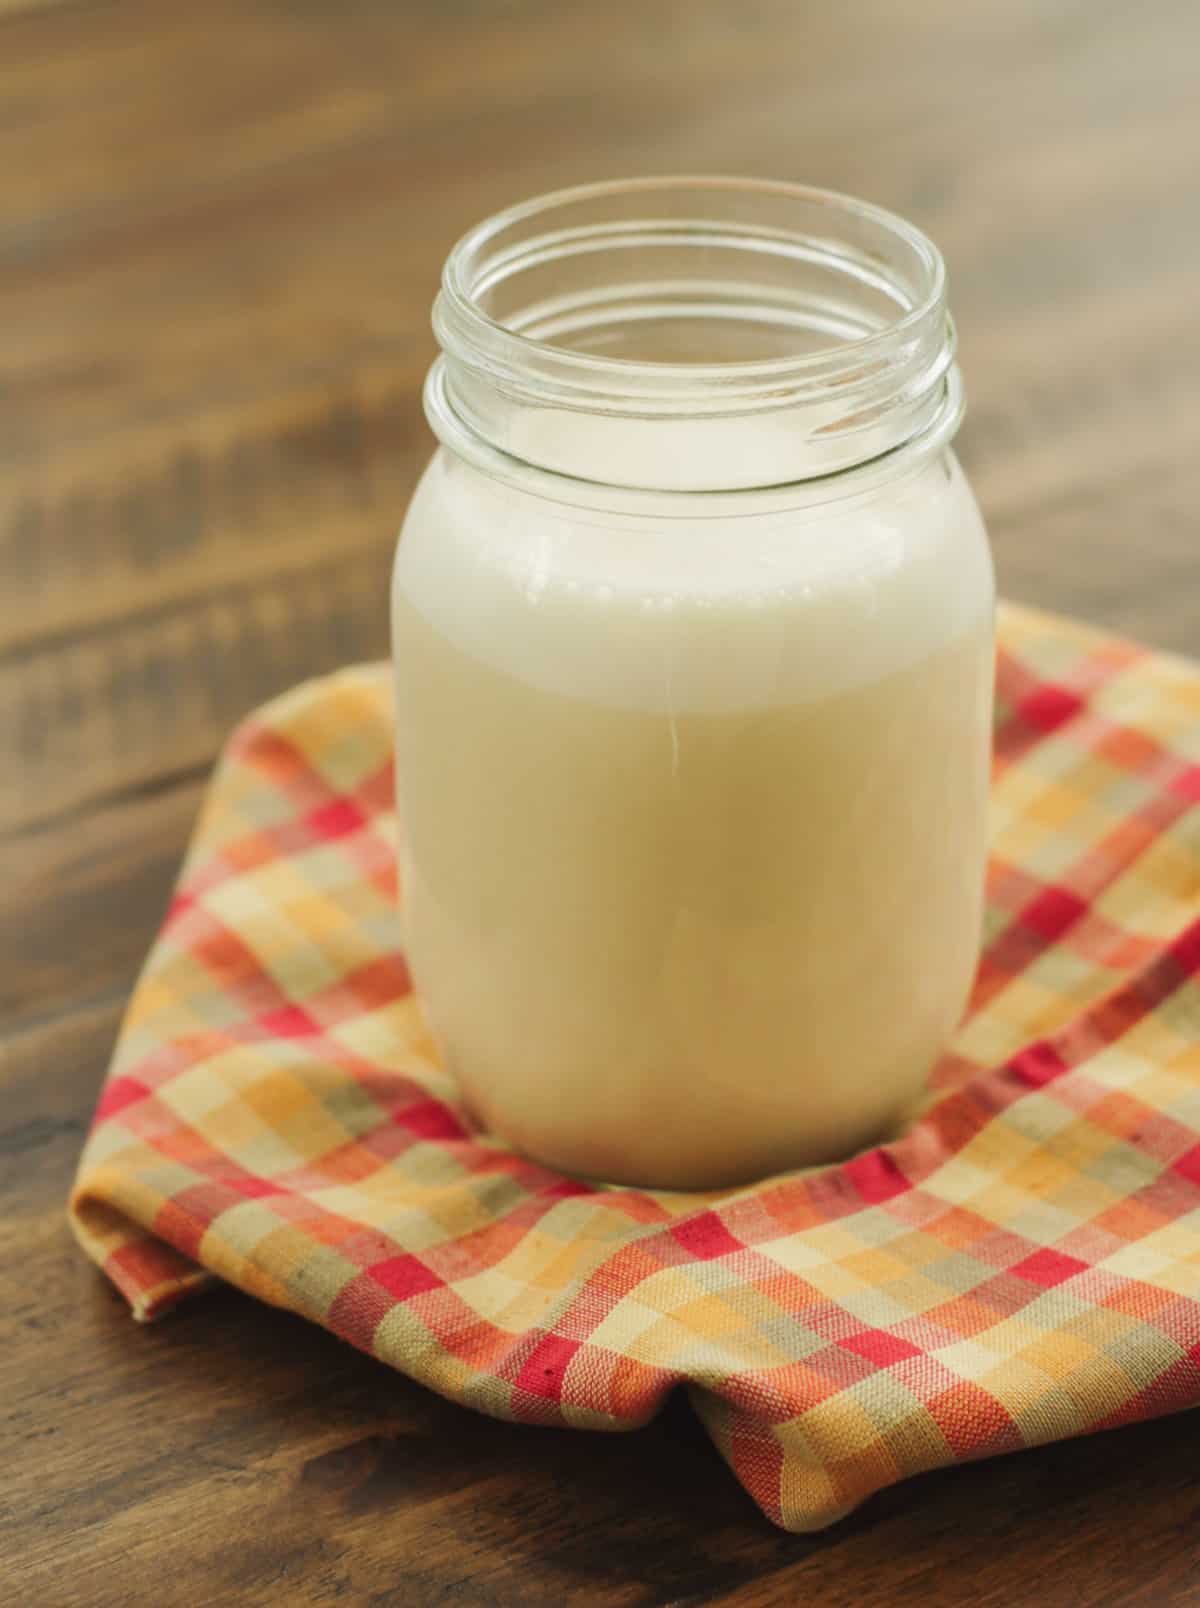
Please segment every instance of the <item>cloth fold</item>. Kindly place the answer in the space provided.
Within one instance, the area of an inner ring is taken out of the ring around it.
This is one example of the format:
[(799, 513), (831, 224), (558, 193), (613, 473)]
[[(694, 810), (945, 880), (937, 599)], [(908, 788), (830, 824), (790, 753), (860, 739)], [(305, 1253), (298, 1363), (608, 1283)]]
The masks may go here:
[(881, 1487), (923, 1470), (1135, 1421), (1200, 1403), (1200, 667), (1060, 619), (1010, 606), (1002, 610), (987, 929), (972, 1006), (917, 1118), (901, 1138), (844, 1163), (704, 1196), (596, 1187), (550, 1172), (472, 1131), (423, 1026), (400, 951), (393, 876), (390, 689), (386, 666), (359, 667), (301, 686), (244, 722), (219, 762), (169, 913), (133, 994), (69, 1206), (76, 1236), (144, 1319), (217, 1277), (310, 1319), (460, 1404), (524, 1423), (621, 1430), (643, 1424), (681, 1383), (733, 1471), (770, 1519), (794, 1531), (822, 1528)]

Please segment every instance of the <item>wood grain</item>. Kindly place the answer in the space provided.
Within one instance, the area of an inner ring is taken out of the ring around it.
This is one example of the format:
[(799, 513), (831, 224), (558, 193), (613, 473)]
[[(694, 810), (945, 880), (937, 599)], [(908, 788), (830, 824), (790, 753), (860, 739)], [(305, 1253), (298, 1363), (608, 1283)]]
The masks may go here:
[(1200, 13), (1191, 0), (862, 0), (840, 7), (760, 0), (215, 0), (203, 7), (71, 0), (53, 7), (0, 7), (0, 1068), (0, 1602), (18, 1604), (556, 1604), (1159, 1605), (1200, 1602), (1192, 1416), (910, 1481), (823, 1537), (787, 1538), (760, 1520), (680, 1402), (636, 1437), (588, 1437), (512, 1428), (452, 1408), (298, 1321), (223, 1292), (142, 1331), (73, 1250), (61, 1207), (126, 995), (162, 912), (213, 755), (246, 710), (304, 676), (386, 651), (385, 596), (393, 534), (428, 446), (418, 389), (431, 354), (427, 310), (448, 245), (475, 218), (539, 189), (623, 173), (714, 169), (801, 179), (866, 195), (916, 218), (946, 249), (971, 402), (961, 450), (989, 520), (1006, 591), (1197, 652), (1196, 578), (1200, 102)]

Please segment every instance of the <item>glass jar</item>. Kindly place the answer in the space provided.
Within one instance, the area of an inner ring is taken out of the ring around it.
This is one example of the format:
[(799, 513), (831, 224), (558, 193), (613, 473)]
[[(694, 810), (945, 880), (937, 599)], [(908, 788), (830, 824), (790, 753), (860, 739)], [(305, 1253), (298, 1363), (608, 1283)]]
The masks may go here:
[(703, 1189), (843, 1156), (889, 1132), (920, 1090), (965, 1004), (979, 944), (993, 669), (994, 581), (983, 522), (949, 445), (963, 408), (941, 258), (930, 242), (902, 219), (844, 196), (759, 180), (669, 179), (588, 186), (523, 204), (476, 227), (451, 252), (433, 319), (442, 350), (426, 385), (427, 414), (441, 443), (414, 496), (397, 550), (393, 602), (402, 904), (407, 956), (431, 1027), (476, 1119), (530, 1156), (568, 1171), (616, 1182)]

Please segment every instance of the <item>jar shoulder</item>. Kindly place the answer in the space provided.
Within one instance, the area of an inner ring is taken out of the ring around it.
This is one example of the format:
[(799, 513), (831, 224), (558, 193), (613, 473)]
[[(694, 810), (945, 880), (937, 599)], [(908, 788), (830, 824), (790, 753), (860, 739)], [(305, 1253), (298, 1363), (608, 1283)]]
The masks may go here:
[(649, 498), (643, 511), (598, 508), (567, 479), (555, 498), (489, 476), (442, 447), (432, 456), (414, 492), (402, 526), (397, 563), (399, 583), (419, 587), (429, 568), (485, 569), (521, 588), (533, 577), (632, 586), (653, 595), (664, 590), (686, 597), (796, 585), (817, 591), (846, 584), (879, 583), (902, 572), (943, 570), (982, 595), (995, 590), (990, 550), (982, 513), (957, 457), (948, 448), (917, 469), (855, 493), (850, 476), (845, 494), (831, 495), (828, 487), (799, 486), (733, 499), (690, 494)]

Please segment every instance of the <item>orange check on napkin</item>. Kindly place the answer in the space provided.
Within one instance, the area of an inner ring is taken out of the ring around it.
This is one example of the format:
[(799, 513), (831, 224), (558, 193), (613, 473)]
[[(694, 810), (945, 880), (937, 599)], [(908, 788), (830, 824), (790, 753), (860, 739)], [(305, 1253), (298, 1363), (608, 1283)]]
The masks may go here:
[(796, 1531), (827, 1525), (877, 1489), (921, 1470), (1131, 1422), (1200, 1403), (1200, 668), (1056, 618), (1009, 607), (1002, 611), (988, 920), (975, 996), (923, 1116), (898, 1140), (841, 1164), (705, 1196), (594, 1187), (556, 1174), (471, 1131), (422, 1025), (400, 952), (393, 884), (390, 689), (386, 667), (357, 668), (300, 687), (245, 722), (221, 759), (168, 917), (136, 988), (82, 1158), (70, 1212), (79, 1241), (146, 1319), (213, 1276), (312, 1320), (462, 1405), (527, 1423), (619, 1430), (644, 1423), (680, 1383), (737, 1476), (771, 1519)]

